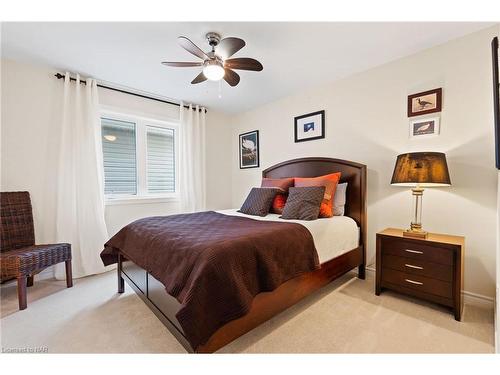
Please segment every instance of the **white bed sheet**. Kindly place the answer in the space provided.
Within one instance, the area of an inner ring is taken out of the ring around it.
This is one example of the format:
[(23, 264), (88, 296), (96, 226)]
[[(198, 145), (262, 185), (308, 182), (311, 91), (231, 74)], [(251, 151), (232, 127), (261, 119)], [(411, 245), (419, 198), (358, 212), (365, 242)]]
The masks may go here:
[(230, 209), (226, 210), (221, 210), (217, 212), (227, 215), (247, 217), (252, 219), (266, 221), (290, 222), (299, 223), (308, 229), (312, 235), (319, 259), (320, 263), (323, 263), (341, 255), (357, 247), (359, 243), (359, 229), (355, 221), (351, 218), (347, 216), (335, 216), (331, 218), (323, 218), (311, 221), (297, 220), (288, 220), (280, 219), (278, 214), (269, 214), (264, 217), (253, 216), (237, 212), (237, 209)]

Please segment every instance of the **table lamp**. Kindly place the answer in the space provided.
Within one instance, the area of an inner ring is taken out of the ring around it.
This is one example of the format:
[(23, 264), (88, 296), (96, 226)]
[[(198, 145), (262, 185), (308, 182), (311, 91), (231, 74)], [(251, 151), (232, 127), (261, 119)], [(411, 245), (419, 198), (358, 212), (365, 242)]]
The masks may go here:
[(415, 204), (414, 217), (409, 229), (403, 232), (403, 236), (418, 238), (427, 238), (427, 232), (422, 229), (421, 217), (422, 211), (422, 199), (424, 187), (435, 187), (450, 186), (451, 183), (445, 154), (436, 152), (415, 152), (398, 155), (391, 181), (392, 185), (412, 187), (412, 193), (415, 198)]

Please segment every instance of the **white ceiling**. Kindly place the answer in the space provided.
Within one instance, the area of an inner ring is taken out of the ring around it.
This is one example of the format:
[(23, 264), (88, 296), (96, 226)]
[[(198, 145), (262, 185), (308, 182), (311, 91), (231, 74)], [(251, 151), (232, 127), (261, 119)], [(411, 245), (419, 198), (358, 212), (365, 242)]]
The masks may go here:
[[(250, 109), (308, 87), (324, 84), (445, 42), (492, 25), (491, 23), (262, 23), (255, 22), (237, 23), (197, 23), (193, 22), (173, 23), (2, 23), (2, 57), (47, 65), (63, 71), (67, 70), (116, 84), (179, 100), (196, 103), (215, 109), (233, 113)], [(219, 32), (223, 37), (232, 36), (240, 37), (246, 41), (246, 46), (233, 57), (254, 57), (264, 65), (263, 72), (238, 71), (241, 77), (241, 83), (233, 88), (222, 82), (222, 97), (219, 99), (219, 82), (207, 82), (192, 86), (190, 82), (199, 72), (200, 68), (170, 68), (160, 65), (160, 61), (196, 61), (197, 59), (177, 45), (176, 37), (184, 34), (204, 50), (208, 50), (204, 35), (210, 31)]]

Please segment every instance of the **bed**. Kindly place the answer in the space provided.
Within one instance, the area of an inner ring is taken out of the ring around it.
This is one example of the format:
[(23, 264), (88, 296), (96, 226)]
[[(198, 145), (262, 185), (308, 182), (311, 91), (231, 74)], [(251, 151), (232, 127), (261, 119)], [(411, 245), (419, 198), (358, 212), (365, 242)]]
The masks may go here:
[[(320, 219), (306, 223), (299, 221), (290, 224), (280, 223), (278, 215), (271, 215), (261, 218), (252, 216), (250, 222), (244, 215), (233, 210), (226, 210), (198, 215), (202, 220), (212, 220), (224, 222), (230, 217), (236, 222), (251, 223), (258, 228), (275, 228), (270, 233), (278, 232), (284, 225), (294, 226), (312, 236), (318, 257), (316, 266), (311, 265), (307, 272), (289, 273), (292, 277), (278, 283), (251, 297), (251, 301), (244, 314), (236, 315), (234, 319), (226, 321), (204, 337), (203, 341), (193, 341), (193, 327), (186, 325), (186, 320), (181, 320), (183, 311), (178, 294), (170, 292), (164, 278), (158, 277), (158, 265), (142, 263), (131, 256), (128, 250), (119, 251), (120, 246), (113, 249), (117, 265), (118, 293), (124, 292), (124, 279), (189, 353), (212, 353), (286, 309), (345, 273), (357, 268), (359, 278), (365, 279), (366, 207), (366, 166), (350, 161), (336, 159), (315, 157), (289, 160), (265, 169), (262, 173), (262, 177), (273, 178), (300, 177), (315, 177), (336, 172), (342, 172), (341, 182), (348, 182), (345, 211), (345, 216), (326, 219)], [(207, 318), (198, 308), (196, 317), (190, 321), (196, 323)], [(152, 226), (161, 227), (162, 222), (160, 217)], [(287, 240), (286, 235), (280, 232), (281, 240)], [(131, 241), (130, 235), (124, 237), (124, 241)], [(300, 242), (291, 242), (300, 247)], [(149, 241), (152, 243), (157, 239), (153, 238)], [(135, 263), (141, 263), (142, 267)]]

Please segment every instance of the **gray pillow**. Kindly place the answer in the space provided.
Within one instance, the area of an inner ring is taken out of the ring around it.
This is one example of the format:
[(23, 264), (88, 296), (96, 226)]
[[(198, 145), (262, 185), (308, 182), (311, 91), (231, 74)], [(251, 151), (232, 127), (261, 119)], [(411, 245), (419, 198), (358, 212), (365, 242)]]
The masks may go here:
[(285, 219), (314, 220), (318, 218), (321, 203), (324, 197), (325, 190), (325, 186), (316, 186), (312, 187), (289, 187), (289, 193), (281, 218)]
[(265, 216), (268, 214), (275, 196), (278, 192), (282, 192), (284, 190), (277, 188), (255, 188), (254, 186), (251, 190), (241, 208), (238, 212), (250, 215), (259, 216)]
[(345, 211), (346, 197), (347, 181), (346, 183), (342, 183), (337, 185), (336, 192), (335, 191), (333, 206), (334, 204), (333, 211), (333, 215), (336, 216), (344, 216)]

